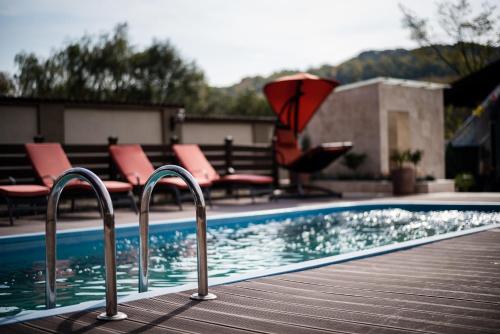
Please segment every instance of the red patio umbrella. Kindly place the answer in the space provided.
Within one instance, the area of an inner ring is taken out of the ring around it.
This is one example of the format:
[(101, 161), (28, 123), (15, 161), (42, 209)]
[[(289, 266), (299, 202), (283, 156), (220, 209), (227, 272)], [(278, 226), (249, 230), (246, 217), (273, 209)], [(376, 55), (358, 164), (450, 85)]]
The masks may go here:
[(307, 73), (297, 73), (297, 74), (281, 77), (269, 83), (264, 86), (264, 92), (273, 110), (278, 116), (279, 121), (284, 125), (294, 131), (295, 135), (303, 130), (321, 104), (325, 99), (340, 82), (334, 80), (326, 79)]

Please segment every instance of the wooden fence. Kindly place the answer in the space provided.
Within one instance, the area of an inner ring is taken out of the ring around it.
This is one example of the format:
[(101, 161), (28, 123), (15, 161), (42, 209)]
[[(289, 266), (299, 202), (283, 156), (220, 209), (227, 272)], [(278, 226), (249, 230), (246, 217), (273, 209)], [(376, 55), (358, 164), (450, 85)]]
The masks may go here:
[[(273, 167), (272, 150), (270, 145), (234, 145), (231, 139), (227, 138), (224, 144), (218, 145), (200, 145), (201, 149), (218, 173), (225, 174), (228, 169), (232, 168), (239, 173), (248, 173), (264, 175), (273, 175)], [(108, 153), (108, 145), (63, 145), (64, 150), (73, 166), (84, 167), (91, 170), (104, 180), (120, 179)], [(22, 144), (0, 144), (0, 180), (7, 184), (9, 178), (14, 178), (17, 184), (36, 184), (40, 183), (35, 174)], [(177, 163), (169, 145), (142, 145), (147, 156), (155, 167), (170, 163)]]

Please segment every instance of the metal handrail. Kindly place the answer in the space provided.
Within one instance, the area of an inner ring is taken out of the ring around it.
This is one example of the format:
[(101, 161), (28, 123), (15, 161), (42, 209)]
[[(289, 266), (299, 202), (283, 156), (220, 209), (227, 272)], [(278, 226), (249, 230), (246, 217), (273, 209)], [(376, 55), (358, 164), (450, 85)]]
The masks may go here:
[(56, 307), (56, 240), (57, 208), (60, 196), (65, 186), (72, 180), (77, 179), (85, 181), (89, 183), (96, 193), (102, 212), (104, 227), (105, 266), (106, 298), (106, 312), (98, 315), (97, 319), (106, 320), (121, 320), (127, 318), (126, 314), (117, 311), (116, 265), (115, 229), (114, 212), (110, 195), (102, 181), (92, 172), (84, 168), (71, 168), (63, 173), (54, 183), (48, 198), (46, 224), (46, 305), (48, 309)]
[(146, 183), (141, 197), (140, 212), (140, 245), (139, 268), (139, 292), (146, 292), (148, 289), (148, 280), (149, 238), (149, 205), (153, 190), (158, 181), (167, 176), (177, 176), (183, 179), (189, 188), (194, 198), (196, 209), (197, 241), (197, 258), (198, 280), (198, 292), (191, 295), (190, 299), (199, 300), (212, 300), (218, 298), (213, 294), (208, 292), (207, 246), (206, 237), (206, 207), (203, 193), (199, 185), (195, 179), (188, 171), (181, 167), (174, 165), (165, 165), (155, 170)]

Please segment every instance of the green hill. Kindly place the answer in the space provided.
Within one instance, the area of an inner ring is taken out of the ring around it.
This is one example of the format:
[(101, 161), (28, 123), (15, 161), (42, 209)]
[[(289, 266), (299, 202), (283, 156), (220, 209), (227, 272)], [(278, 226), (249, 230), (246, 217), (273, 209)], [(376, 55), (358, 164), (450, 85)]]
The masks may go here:
[[(306, 72), (329, 78), (334, 78), (344, 84), (355, 82), (381, 76), (418, 80), (425, 80), (437, 82), (449, 82), (457, 78), (455, 74), (438, 58), (429, 47), (410, 50), (400, 49), (377, 51), (366, 51), (361, 53), (357, 56), (342, 63), (336, 66), (328, 64), (313, 68), (305, 69)], [(274, 73), (268, 77), (261, 76), (245, 77), (239, 83), (226, 87), (217, 88), (229, 95), (235, 96), (249, 90), (254, 92), (261, 93), (264, 84), (278, 77), (300, 71), (301, 70), (282, 70)], [(442, 46), (441, 48), (447, 53), (455, 51), (453, 46)]]
[[(307, 69), (286, 69), (275, 72), (267, 77), (261, 76), (245, 77), (239, 83), (225, 87), (209, 87), (208, 100), (201, 113), (208, 114), (245, 115), (250, 116), (273, 115), (262, 93), (263, 85), (281, 76), (298, 72), (305, 71), (319, 76), (338, 80), (342, 84), (346, 84), (377, 77), (388, 77), (446, 83), (459, 78), (436, 54), (429, 46), (410, 50), (402, 49), (375, 51), (366, 51), (338, 65), (327, 64)], [(439, 49), (446, 57), (457, 60), (462, 59), (457, 46), (441, 45)], [(491, 60), (497, 59), (500, 55), (500, 48), (495, 48)], [(476, 45), (476, 52), (482, 52), (485, 46)], [(463, 65), (458, 60), (455, 65), (460, 67)]]

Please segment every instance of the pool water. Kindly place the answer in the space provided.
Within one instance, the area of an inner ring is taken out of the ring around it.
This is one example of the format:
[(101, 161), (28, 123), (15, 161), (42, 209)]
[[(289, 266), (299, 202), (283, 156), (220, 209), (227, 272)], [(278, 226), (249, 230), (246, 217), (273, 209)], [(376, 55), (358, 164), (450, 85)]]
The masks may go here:
[[(416, 211), (397, 208), (381, 208), (361, 211), (357, 210), (310, 212), (300, 215), (240, 219), (208, 225), (208, 260), (210, 277), (225, 277), (315, 259), (461, 230), (492, 224), (500, 223), (500, 212), (449, 210)], [(57, 306), (70, 305), (91, 300), (101, 300), (105, 297), (102, 231), (91, 231), (91, 233), (66, 233), (58, 235), (57, 292)], [(24, 310), (44, 309), (45, 298), (44, 263), (44, 236), (9, 243), (5, 239), (0, 242), (0, 317), (16, 314)], [(174, 224), (163, 228), (151, 227), (150, 290), (178, 285), (196, 281), (196, 239), (194, 226)], [(117, 280), (119, 296), (138, 291), (138, 228), (117, 229)]]

